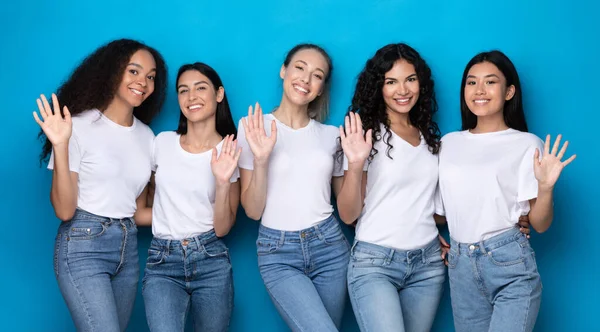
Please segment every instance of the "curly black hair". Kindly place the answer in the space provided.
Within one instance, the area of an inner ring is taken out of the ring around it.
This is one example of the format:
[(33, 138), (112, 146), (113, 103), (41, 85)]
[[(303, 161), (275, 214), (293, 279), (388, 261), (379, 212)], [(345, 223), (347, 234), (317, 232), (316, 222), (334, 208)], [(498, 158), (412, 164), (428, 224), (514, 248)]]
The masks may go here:
[[(349, 112), (356, 112), (360, 114), (364, 130), (372, 129), (373, 143), (382, 139), (387, 144), (386, 155), (391, 158), (389, 151), (394, 147), (389, 141), (391, 136), (390, 123), (386, 110), (386, 106), (382, 93), (386, 73), (391, 69), (396, 61), (403, 59), (415, 67), (420, 87), (419, 99), (415, 105), (409, 112), (409, 120), (422, 134), (432, 154), (438, 154), (440, 147), (440, 129), (432, 117), (438, 110), (434, 89), (434, 82), (431, 76), (431, 71), (425, 61), (416, 50), (403, 43), (387, 45), (379, 49), (374, 56), (367, 61), (365, 67), (359, 75)], [(368, 160), (372, 161), (378, 150), (373, 147)], [(386, 133), (381, 135), (380, 124), (384, 125)]]
[[(133, 54), (139, 50), (146, 50), (153, 55), (156, 65), (155, 88), (153, 93), (138, 107), (134, 108), (133, 115), (145, 124), (149, 124), (154, 117), (159, 113), (165, 100), (167, 83), (167, 67), (165, 61), (158, 51), (138, 41), (127, 39), (118, 39), (110, 42), (97, 49), (83, 60), (70, 76), (58, 89), (56, 94), (60, 103), (67, 106), (73, 117), (87, 110), (96, 109), (104, 112), (114, 98), (123, 77), (126, 68)], [(41, 130), (38, 137), (44, 141), (43, 147), (40, 156), (40, 162), (47, 161), (53, 146)]]

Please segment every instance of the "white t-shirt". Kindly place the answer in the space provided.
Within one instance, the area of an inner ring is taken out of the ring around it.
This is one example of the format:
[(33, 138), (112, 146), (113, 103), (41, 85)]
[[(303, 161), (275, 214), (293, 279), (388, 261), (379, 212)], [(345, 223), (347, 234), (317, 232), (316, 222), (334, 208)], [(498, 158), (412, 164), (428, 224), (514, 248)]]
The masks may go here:
[(475, 134), (465, 131), (449, 133), (442, 138), (442, 146), (440, 154), (440, 191), (451, 236), (457, 241), (463, 243), (471, 243), (490, 238), (515, 226), (519, 217), (530, 212), (529, 200), (537, 197), (538, 183), (534, 176), (533, 161), (536, 148), (543, 152), (543, 142), (533, 134), (510, 129), (498, 132)]
[[(356, 239), (382, 246), (402, 250), (409, 250), (423, 247), (437, 237), (438, 231), (433, 216), (435, 208), (435, 196), (438, 180), (438, 156), (431, 153), (427, 144), (422, 135), (419, 146), (413, 146), (390, 130), (389, 143), (394, 146), (389, 152), (391, 159), (387, 156), (387, 146), (383, 138), (387, 136), (385, 126), (381, 125), (381, 139), (373, 144), (378, 151), (371, 163), (366, 162), (364, 170), (368, 172), (364, 205), (356, 229)], [(344, 159), (344, 170), (348, 169), (346, 157)]]
[[(185, 151), (180, 145), (180, 135), (174, 131), (160, 133), (155, 139), (154, 154), (155, 180), (156, 185), (152, 213), (152, 227), (154, 236), (161, 239), (180, 240), (197, 236), (214, 229), (214, 210), (216, 186), (210, 163), (212, 155), (212, 150), (196, 154)], [(229, 182), (236, 182), (239, 177), (239, 172), (237, 167)], [(223, 140), (216, 146), (218, 153), (222, 150)]]
[[(97, 110), (89, 110), (72, 117), (73, 125), (72, 135), (69, 141), (69, 170), (78, 173), (78, 192), (77, 207), (94, 214), (105, 217), (120, 218), (132, 217), (136, 209), (136, 200), (148, 182), (151, 174), (152, 145), (154, 134), (150, 128), (134, 117), (133, 126), (127, 127), (116, 124)], [(48, 169), (54, 169), (53, 153), (49, 159)]]
[[(269, 137), (271, 133), (271, 121), (275, 119), (277, 128), (277, 141), (269, 159), (269, 165), (266, 204), (262, 218), (262, 224), (267, 227), (285, 231), (295, 231), (312, 227), (330, 216), (333, 211), (333, 207), (331, 203), (331, 181), (333, 176), (343, 176), (342, 158), (335, 158), (339, 146), (338, 142), (339, 130), (333, 126), (323, 124), (311, 119), (308, 125), (299, 129), (293, 129), (280, 122), (271, 114), (264, 114), (264, 127)], [(243, 123), (241, 118), (238, 128), (238, 145), (243, 148), (239, 163), (239, 167), (244, 169), (253, 170), (253, 155), (245, 137)]]

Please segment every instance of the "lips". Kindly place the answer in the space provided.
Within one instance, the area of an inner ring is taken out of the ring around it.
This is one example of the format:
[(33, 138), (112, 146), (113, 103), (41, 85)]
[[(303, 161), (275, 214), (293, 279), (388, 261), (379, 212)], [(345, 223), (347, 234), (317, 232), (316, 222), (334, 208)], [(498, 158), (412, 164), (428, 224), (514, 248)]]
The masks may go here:
[(409, 97), (407, 98), (394, 98), (394, 99), (396, 103), (397, 104), (402, 106), (410, 104), (410, 102), (413, 97)]
[(301, 94), (306, 95), (310, 92), (310, 89), (306, 88), (303, 87), (297, 84), (293, 84), (292, 87), (293, 85), (294, 90)]
[(197, 111), (202, 109), (204, 105), (200, 104), (192, 104), (187, 107), (188, 110), (194, 112), (192, 111)]

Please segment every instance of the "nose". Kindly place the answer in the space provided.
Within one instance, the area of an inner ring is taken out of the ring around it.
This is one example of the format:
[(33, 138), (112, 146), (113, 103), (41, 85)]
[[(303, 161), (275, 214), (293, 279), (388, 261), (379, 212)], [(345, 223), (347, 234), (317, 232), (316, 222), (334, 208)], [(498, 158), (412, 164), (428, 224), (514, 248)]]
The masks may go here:
[(400, 83), (399, 85), (398, 83), (398, 93), (403, 96), (408, 94), (409, 90), (408, 89), (404, 83)]
[(477, 84), (476, 89), (476, 94), (479, 95), (484, 95), (486, 93), (485, 89), (485, 85), (483, 84)]
[(138, 79), (136, 83), (139, 85), (143, 87), (146, 87), (147, 85), (147, 81), (146, 83), (147, 78), (142, 78)]

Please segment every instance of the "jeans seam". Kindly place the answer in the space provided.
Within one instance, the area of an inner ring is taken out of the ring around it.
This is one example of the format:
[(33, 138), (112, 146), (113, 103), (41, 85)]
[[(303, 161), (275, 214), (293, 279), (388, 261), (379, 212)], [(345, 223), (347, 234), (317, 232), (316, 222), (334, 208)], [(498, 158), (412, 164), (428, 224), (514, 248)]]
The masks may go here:
[(120, 222), (121, 227), (122, 225), (123, 233), (123, 239), (121, 252), (119, 265), (117, 267), (114, 274), (118, 274), (120, 270), (125, 263), (125, 251), (127, 247), (127, 241), (128, 233), (126, 227), (123, 223), (124, 222)]
[[(357, 323), (359, 324), (359, 327), (362, 332), (368, 332), (367, 327), (364, 322), (364, 320), (362, 312), (360, 308), (359, 301), (354, 301), (354, 305), (356, 306), (355, 315), (357, 319)], [(354, 288), (357, 286), (355, 285), (351, 288), (350, 292), (352, 293), (352, 298), (356, 298), (356, 293)], [(353, 273), (354, 275), (354, 270)]]
[(271, 292), (267, 287), (267, 290), (271, 297), (277, 304), (294, 323), (297, 326), (295, 327), (299, 327), (300, 331), (304, 332), (304, 331), (300, 326), (297, 320), (291, 315), (289, 313), (285, 308), (277, 299)]
[(89, 312), (89, 309), (85, 300), (85, 298), (80, 290), (79, 286), (75, 281), (71, 272), (68, 260), (68, 249), (65, 257), (67, 273), (71, 282), (77, 293), (78, 298), (81, 300), (81, 306), (82, 306), (88, 321), (88, 324), (91, 329), (91, 332), (95, 331), (92, 318)]

